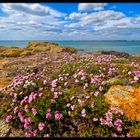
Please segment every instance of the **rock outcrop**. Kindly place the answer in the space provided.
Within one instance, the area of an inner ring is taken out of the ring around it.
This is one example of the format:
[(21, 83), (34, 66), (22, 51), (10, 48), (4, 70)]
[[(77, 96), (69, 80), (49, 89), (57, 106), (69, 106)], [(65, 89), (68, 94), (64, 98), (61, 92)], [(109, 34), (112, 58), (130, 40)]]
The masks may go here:
[(11, 46), (13, 47), (8, 47), (0, 46), (0, 56), (3, 57), (13, 57), (26, 56), (41, 52), (42, 53), (55, 53), (64, 52), (75, 53), (78, 51), (74, 48), (65, 46), (60, 46), (59, 44), (48, 42), (29, 42), (27, 46), (25, 47), (27, 48), (22, 48)]
[(66, 52), (75, 53), (78, 51), (74, 48), (65, 46), (59, 46), (58, 44), (49, 42), (29, 42), (27, 46), (27, 49), (33, 50), (33, 52), (47, 52), (51, 53)]
[(126, 116), (131, 120), (133, 120), (140, 121), (140, 108), (139, 110), (140, 106), (139, 102), (140, 96), (140, 89), (137, 89), (131, 86), (126, 86), (114, 85), (116, 86), (112, 86), (104, 96), (105, 96), (105, 101), (111, 105), (113, 107), (118, 107), (123, 110)]
[(124, 52), (110, 51), (98, 51), (98, 53), (105, 55), (114, 55), (118, 57), (123, 57), (128, 58), (130, 55), (128, 53)]

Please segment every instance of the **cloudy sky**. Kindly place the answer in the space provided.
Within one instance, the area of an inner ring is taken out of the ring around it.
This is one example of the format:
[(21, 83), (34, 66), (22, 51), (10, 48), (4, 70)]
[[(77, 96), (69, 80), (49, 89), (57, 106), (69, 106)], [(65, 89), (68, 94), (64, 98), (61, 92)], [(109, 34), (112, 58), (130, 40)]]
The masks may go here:
[(140, 41), (140, 3), (134, 3), (136, 4), (130, 3), (0, 3), (0, 40), (116, 40), (124, 39), (131, 40), (135, 39)]

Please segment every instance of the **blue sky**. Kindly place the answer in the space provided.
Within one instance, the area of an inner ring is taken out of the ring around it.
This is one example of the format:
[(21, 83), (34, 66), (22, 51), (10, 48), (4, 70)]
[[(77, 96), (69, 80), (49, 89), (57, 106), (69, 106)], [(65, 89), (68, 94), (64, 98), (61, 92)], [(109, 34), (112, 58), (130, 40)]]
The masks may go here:
[(140, 40), (140, 3), (0, 3), (0, 40), (114, 40), (114, 39), (118, 40), (122, 39), (123, 40)]

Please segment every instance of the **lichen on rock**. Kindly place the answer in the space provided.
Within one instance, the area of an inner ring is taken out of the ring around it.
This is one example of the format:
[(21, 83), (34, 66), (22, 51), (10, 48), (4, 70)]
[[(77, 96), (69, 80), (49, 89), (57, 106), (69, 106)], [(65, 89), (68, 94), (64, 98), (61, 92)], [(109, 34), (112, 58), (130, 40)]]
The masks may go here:
[(104, 96), (105, 96), (105, 101), (108, 103), (112, 106), (118, 107), (122, 109), (126, 115), (130, 120), (140, 121), (140, 109), (139, 111), (140, 106), (139, 102), (140, 94), (140, 89), (135, 88), (131, 86), (125, 86), (115, 85), (117, 86), (112, 86)]

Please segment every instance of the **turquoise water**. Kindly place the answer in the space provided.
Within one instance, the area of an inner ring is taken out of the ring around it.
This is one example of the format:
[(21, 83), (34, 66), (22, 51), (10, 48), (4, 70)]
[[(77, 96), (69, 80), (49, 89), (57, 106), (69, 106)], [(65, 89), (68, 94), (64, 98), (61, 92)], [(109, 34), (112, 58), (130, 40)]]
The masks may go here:
[[(77, 49), (84, 49), (85, 52), (88, 52), (100, 50), (111, 50), (123, 52), (126, 52), (130, 54), (140, 54), (140, 41), (114, 41), (116, 40), (112, 41), (55, 41), (51, 40), (53, 41), (47, 41), (50, 42), (54, 42), (60, 44), (60, 45), (69, 46), (75, 47)], [(23, 48), (26, 47), (26, 46), (29, 41), (0, 41), (0, 46), (15, 46)], [(37, 41), (39, 41), (38, 39)]]

